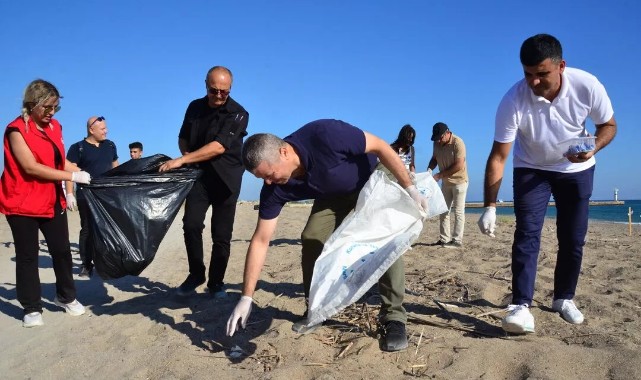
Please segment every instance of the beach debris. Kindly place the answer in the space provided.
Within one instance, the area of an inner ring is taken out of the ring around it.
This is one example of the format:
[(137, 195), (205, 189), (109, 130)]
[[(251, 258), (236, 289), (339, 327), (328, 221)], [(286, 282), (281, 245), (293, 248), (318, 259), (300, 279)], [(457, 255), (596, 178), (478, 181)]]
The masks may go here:
[(228, 353), (229, 358), (234, 359), (236, 359), (246, 355), (245, 351), (240, 347), (238, 345), (234, 345), (230, 350), (229, 355)]
[(349, 349), (353, 346), (354, 342), (355, 341), (350, 341), (347, 345), (343, 347), (339, 354), (338, 354), (336, 358), (338, 359), (343, 357)]

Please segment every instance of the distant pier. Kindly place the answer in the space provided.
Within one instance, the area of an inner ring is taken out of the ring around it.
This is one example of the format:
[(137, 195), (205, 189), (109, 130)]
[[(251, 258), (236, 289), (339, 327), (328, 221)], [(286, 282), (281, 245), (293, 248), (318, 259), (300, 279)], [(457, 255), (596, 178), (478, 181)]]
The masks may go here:
[[(623, 201), (590, 201), (589, 204), (591, 206), (601, 206), (622, 205), (626, 203)], [(483, 208), (483, 202), (467, 202), (465, 206), (467, 208)], [(507, 202), (496, 202), (496, 207), (513, 207), (515, 204), (511, 201)], [(555, 202), (549, 202), (547, 206), (555, 206)]]

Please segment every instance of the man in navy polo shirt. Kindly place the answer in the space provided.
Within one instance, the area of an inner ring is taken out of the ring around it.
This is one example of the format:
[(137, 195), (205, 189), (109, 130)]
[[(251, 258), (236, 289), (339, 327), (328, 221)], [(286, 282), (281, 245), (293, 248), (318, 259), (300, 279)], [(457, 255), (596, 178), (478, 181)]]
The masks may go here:
[[(105, 117), (91, 116), (87, 122), (87, 137), (82, 140), (71, 145), (67, 153), (67, 160), (77, 165), (80, 169), (89, 173), (93, 179), (99, 176), (118, 165), (118, 157), (116, 147), (112, 141), (107, 139), (107, 126)], [(90, 217), (88, 204), (82, 190), (82, 186), (78, 184), (75, 197), (73, 182), (66, 181), (66, 193), (68, 209), (72, 211), (77, 208), (80, 214), (81, 227), (79, 235), (79, 251), (82, 262), (82, 266), (78, 275), (82, 277), (90, 277), (93, 269), (93, 245), (91, 238), (89, 223)]]
[[(369, 178), (379, 160), (391, 172), (417, 203), (418, 207), (427, 208), (427, 199), (421, 196), (412, 182), (400, 158), (385, 141), (344, 122), (337, 120), (317, 120), (304, 126), (283, 140), (271, 134), (257, 134), (248, 138), (243, 146), (243, 162), (247, 170), (264, 181), (260, 196), (259, 219), (247, 253), (242, 296), (227, 323), (227, 335), (234, 335), (239, 319), (244, 328), (251, 309), (253, 295), (281, 209), (287, 202), (309, 199), (315, 199), (310, 216), (301, 235), (303, 282), (306, 299), (309, 295), (315, 261), (320, 256), (325, 242), (355, 206), (360, 191)], [(406, 312), (402, 305), (405, 288), (404, 267), (400, 257), (378, 281), (382, 302), (380, 320), (383, 330), (381, 348), (386, 351), (398, 351), (406, 348), (408, 344), (405, 330)], [(318, 326), (306, 327), (307, 321), (305, 317), (300, 321), (293, 324), (292, 330), (304, 334), (315, 330)]]

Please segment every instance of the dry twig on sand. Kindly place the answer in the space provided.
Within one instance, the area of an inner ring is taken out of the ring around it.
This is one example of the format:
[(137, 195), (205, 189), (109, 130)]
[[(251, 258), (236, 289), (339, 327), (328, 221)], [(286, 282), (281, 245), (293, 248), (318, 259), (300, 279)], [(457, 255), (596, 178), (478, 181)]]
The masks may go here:
[(444, 323), (436, 321), (431, 320), (424, 316), (419, 315), (414, 313), (408, 313), (408, 318), (409, 318), (416, 322), (425, 324), (430, 325), (436, 327), (462, 331), (478, 335), (502, 339), (506, 339), (504, 336), (485, 332), (476, 330), (471, 328), (461, 326), (457, 326), (450, 323)]

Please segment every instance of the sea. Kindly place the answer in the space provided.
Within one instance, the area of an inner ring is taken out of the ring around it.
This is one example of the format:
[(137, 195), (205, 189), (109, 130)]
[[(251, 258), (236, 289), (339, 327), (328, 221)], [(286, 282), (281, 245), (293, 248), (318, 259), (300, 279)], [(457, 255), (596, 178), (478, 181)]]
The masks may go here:
[[(631, 222), (634, 224), (641, 224), (641, 200), (623, 200), (625, 204), (617, 205), (591, 205), (589, 208), (589, 219), (595, 221), (617, 223), (629, 223), (628, 214), (630, 208), (632, 209)], [(514, 215), (513, 207), (497, 207), (497, 215)], [(481, 214), (484, 209), (482, 208), (466, 208), (465, 212), (468, 214)], [(547, 210), (546, 217), (552, 218), (556, 217), (556, 210), (554, 206), (549, 206)]]

